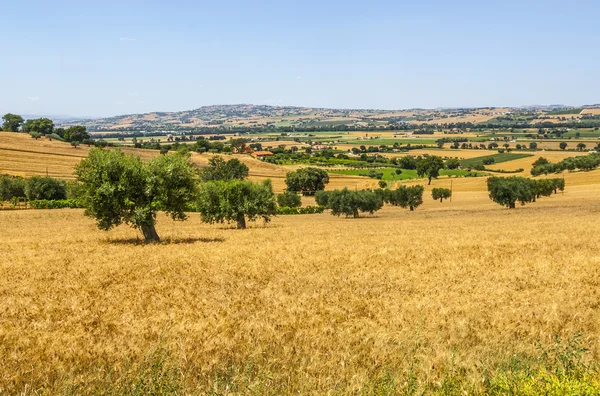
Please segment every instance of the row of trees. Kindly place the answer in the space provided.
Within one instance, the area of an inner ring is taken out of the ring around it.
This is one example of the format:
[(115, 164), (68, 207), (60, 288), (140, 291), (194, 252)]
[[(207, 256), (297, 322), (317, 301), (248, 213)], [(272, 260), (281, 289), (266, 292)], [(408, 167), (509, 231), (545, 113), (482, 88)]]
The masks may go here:
[(533, 167), (531, 171), (532, 176), (538, 176), (543, 174), (558, 173), (562, 172), (565, 170), (573, 171), (579, 169), (585, 171), (589, 171), (597, 168), (600, 164), (600, 155), (596, 154), (592, 154), (590, 155), (566, 158), (558, 163), (553, 163), (542, 157), (538, 158), (532, 165)]
[(55, 128), (54, 122), (48, 118), (41, 118), (24, 120), (22, 116), (16, 114), (8, 113), (3, 116), (3, 122), (1, 130), (9, 132), (18, 132), (20, 131), (29, 133), (33, 138), (37, 139), (43, 136), (47, 136), (70, 142), (80, 143), (90, 139), (90, 137), (85, 126), (74, 126), (67, 128)]
[(487, 181), (487, 186), (490, 198), (495, 202), (510, 209), (514, 209), (518, 201), (521, 205), (525, 205), (526, 203), (535, 202), (537, 198), (548, 196), (565, 190), (565, 181), (561, 178), (534, 180), (523, 177), (512, 176), (514, 177), (490, 177)]

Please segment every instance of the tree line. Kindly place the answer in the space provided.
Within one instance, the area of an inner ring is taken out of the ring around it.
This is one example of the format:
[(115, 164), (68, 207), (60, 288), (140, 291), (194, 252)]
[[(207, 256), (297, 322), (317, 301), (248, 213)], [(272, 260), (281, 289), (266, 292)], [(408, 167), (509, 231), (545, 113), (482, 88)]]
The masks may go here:
[(53, 121), (48, 118), (41, 118), (24, 120), (22, 116), (16, 114), (8, 113), (2, 117), (3, 123), (0, 130), (8, 132), (24, 132), (29, 133), (32, 138), (38, 139), (43, 136), (47, 136), (59, 140), (70, 142), (75, 146), (91, 138), (85, 126), (72, 126), (68, 128), (56, 128)]

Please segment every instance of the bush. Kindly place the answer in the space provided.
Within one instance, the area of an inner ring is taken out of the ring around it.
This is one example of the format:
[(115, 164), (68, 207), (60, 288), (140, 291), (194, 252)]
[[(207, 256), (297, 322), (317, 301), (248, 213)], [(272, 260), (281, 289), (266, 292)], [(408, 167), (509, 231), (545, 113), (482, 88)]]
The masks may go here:
[[(342, 190), (335, 190), (327, 193), (327, 208), (332, 210), (332, 215), (339, 216), (343, 214), (347, 217), (352, 216), (355, 218), (359, 217), (359, 212), (367, 212), (372, 214), (383, 206), (383, 200), (377, 193), (367, 190), (353, 191), (346, 188)], [(319, 206), (322, 203), (318, 202)]]
[(285, 193), (277, 195), (277, 202), (280, 207), (285, 207), (296, 208), (301, 206), (302, 202), (301, 203), (301, 198), (297, 193), (293, 192), (285, 192)]
[(66, 199), (62, 200), (34, 200), (29, 202), (29, 206), (34, 209), (52, 209), (75, 208), (83, 208), (83, 202), (77, 199)]
[(0, 176), (0, 201), (12, 201), (16, 199), (26, 198), (25, 191), (25, 187), (26, 183), (24, 179), (20, 177), (6, 176)]
[(322, 206), (318, 206), (296, 207), (291, 207), (281, 206), (277, 208), (277, 215), (289, 215), (310, 214), (323, 213), (326, 208)]
[(409, 187), (403, 185), (395, 190), (383, 190), (383, 196), (385, 202), (394, 206), (399, 206), (404, 208), (408, 208), (412, 211), (423, 203), (423, 197), (424, 187), (420, 185), (411, 186)]
[(38, 200), (62, 200), (67, 198), (67, 191), (66, 184), (64, 181), (48, 177), (43, 177), (35, 176), (27, 180), (25, 187), (25, 195), (29, 201)]
[(432, 191), (432, 197), (434, 200), (438, 200), (443, 203), (443, 199), (447, 199), (451, 198), (452, 194), (452, 190), (445, 188), (433, 188)]

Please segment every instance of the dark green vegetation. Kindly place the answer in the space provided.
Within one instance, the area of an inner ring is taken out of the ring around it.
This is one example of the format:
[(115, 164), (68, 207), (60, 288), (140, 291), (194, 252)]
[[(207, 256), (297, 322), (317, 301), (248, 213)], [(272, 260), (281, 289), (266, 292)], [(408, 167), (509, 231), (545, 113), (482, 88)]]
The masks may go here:
[(209, 159), (209, 165), (201, 169), (199, 173), (201, 180), (206, 181), (213, 181), (220, 180), (224, 181), (235, 180), (243, 180), (248, 176), (249, 170), (247, 166), (235, 158), (228, 161), (225, 161), (221, 156), (216, 156)]
[(514, 153), (499, 153), (485, 156), (472, 158), (461, 160), (461, 166), (464, 168), (474, 168), (478, 166), (482, 166), (501, 163), (515, 160), (532, 156), (532, 154)]
[(331, 210), (331, 214), (337, 216), (344, 215), (347, 217), (352, 216), (355, 218), (359, 218), (359, 211), (364, 213), (367, 212), (372, 214), (380, 209), (383, 205), (383, 199), (381, 195), (373, 191), (367, 190), (362, 190), (356, 191), (345, 188), (341, 190), (327, 191), (322, 191), (318, 192), (316, 198), (317, 204)]
[(68, 183), (61, 180), (49, 177), (44, 177), (36, 176), (26, 179), (20, 177), (4, 176), (0, 176), (0, 201), (10, 201), (14, 203), (26, 200), (30, 201), (39, 200), (63, 200), (67, 198), (76, 198), (74, 189), (75, 185), (72, 183)]
[(280, 207), (284, 207), (295, 208), (302, 206), (301, 197), (296, 193), (291, 191), (287, 191), (282, 194), (277, 194), (277, 202)]
[(382, 194), (385, 202), (394, 206), (399, 206), (403, 208), (408, 208), (411, 212), (423, 203), (423, 197), (424, 187), (420, 185), (412, 186), (401, 185), (397, 190), (383, 190)]
[(560, 178), (535, 180), (515, 176), (506, 178), (498, 177), (490, 177), (487, 181), (487, 185), (490, 198), (495, 202), (510, 209), (514, 209), (518, 201), (521, 205), (525, 205), (526, 203), (535, 202), (538, 197), (549, 196), (559, 191), (564, 191), (565, 185), (564, 179)]
[(195, 173), (189, 158), (181, 155), (160, 156), (147, 163), (142, 162), (140, 158), (126, 155), (119, 150), (104, 151), (99, 149), (92, 149), (87, 157), (76, 168), (77, 177), (81, 184), (82, 201), (86, 209), (86, 215), (95, 218), (100, 229), (107, 230), (124, 223), (142, 231), (146, 242), (154, 242), (160, 240), (155, 228), (157, 211), (163, 211), (175, 220), (185, 220), (187, 216), (185, 211), (195, 195), (196, 185)]
[(433, 188), (432, 191), (432, 197), (434, 200), (438, 200), (442, 203), (444, 199), (448, 199), (452, 197), (452, 192), (450, 189), (444, 188)]
[(532, 176), (538, 176), (544, 174), (564, 172), (564, 170), (573, 171), (577, 170), (588, 171), (595, 169), (600, 165), (600, 154), (590, 154), (590, 155), (567, 158), (557, 163), (552, 163), (541, 157), (534, 163), (531, 172)]
[(301, 193), (304, 195), (313, 195), (318, 191), (324, 190), (325, 186), (329, 181), (329, 177), (326, 171), (316, 168), (309, 168), (298, 169), (297, 171), (287, 173), (285, 181), (287, 187), (287, 191)]
[[(394, 181), (415, 179), (419, 178), (416, 170), (396, 168), (379, 168), (367, 171), (359, 169), (338, 169), (328, 170), (328, 173), (333, 174), (340, 174), (358, 176), (365, 176), (387, 181)], [(484, 175), (481, 173), (459, 169), (443, 169), (439, 171), (439, 176), (464, 177), (474, 177), (480, 176)]]
[(549, 115), (577, 115), (581, 113), (584, 109), (582, 108), (574, 108), (572, 109), (568, 109), (552, 111), (547, 113)]
[(38, 139), (43, 136), (47, 136), (58, 140), (70, 142), (75, 146), (83, 142), (90, 144), (94, 143), (90, 138), (85, 126), (78, 125), (74, 125), (68, 128), (55, 128), (53, 121), (47, 118), (30, 119), (26, 121), (19, 115), (8, 113), (3, 116), (3, 121), (2, 130), (9, 132), (25, 132), (30, 134), (33, 138)]
[(276, 203), (271, 183), (268, 179), (262, 183), (254, 183), (242, 180), (234, 180), (230, 181), (214, 181), (201, 184), (196, 205), (196, 209), (202, 216), (203, 221), (211, 223), (222, 223), (226, 221), (236, 221), (238, 229), (246, 229), (246, 219), (253, 221), (260, 217), (266, 222), (270, 221), (271, 216), (276, 215)]

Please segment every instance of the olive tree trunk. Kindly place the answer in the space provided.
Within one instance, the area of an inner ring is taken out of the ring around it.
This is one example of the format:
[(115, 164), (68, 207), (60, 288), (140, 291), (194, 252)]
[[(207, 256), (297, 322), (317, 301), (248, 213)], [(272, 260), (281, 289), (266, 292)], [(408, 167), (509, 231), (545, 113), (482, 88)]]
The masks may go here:
[(154, 224), (150, 223), (151, 224), (146, 224), (142, 225), (141, 229), (144, 236), (145, 242), (146, 243), (159, 242), (160, 238), (157, 233)]
[(239, 213), (237, 217), (237, 228), (240, 229), (245, 229), (246, 227), (246, 223), (245, 216), (243, 213)]

